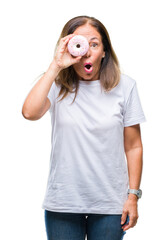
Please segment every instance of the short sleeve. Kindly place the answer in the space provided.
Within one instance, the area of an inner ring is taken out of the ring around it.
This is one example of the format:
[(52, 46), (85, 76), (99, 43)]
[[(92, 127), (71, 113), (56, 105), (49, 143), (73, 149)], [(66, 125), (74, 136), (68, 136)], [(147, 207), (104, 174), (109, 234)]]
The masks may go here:
[(137, 124), (144, 122), (146, 122), (146, 118), (143, 111), (140, 99), (138, 92), (137, 86), (136, 82), (135, 82), (132, 88), (128, 98), (125, 104), (124, 114), (124, 127), (125, 127)]
[(47, 96), (50, 101), (51, 105), (49, 111), (51, 111), (52, 110), (55, 103), (56, 95), (56, 90), (57, 90), (56, 86), (55, 81), (54, 81), (51, 86), (51, 87)]

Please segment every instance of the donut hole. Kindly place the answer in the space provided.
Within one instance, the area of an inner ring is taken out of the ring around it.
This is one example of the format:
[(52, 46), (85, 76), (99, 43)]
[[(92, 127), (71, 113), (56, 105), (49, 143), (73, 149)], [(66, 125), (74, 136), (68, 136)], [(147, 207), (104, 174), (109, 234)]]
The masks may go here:
[(79, 43), (75, 46), (78, 48), (80, 48), (80, 44)]

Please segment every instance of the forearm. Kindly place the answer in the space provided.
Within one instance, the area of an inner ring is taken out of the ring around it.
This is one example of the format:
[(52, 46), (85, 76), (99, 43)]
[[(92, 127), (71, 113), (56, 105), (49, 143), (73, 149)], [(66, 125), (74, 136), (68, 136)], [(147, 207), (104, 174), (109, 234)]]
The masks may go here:
[(22, 114), (27, 117), (39, 116), (41, 113), (45, 104), (49, 90), (50, 90), (51, 86), (59, 72), (59, 70), (57, 71), (53, 71), (52, 69), (52, 65), (50, 65), (46, 73), (42, 76), (29, 93), (28, 96), (27, 96), (22, 108)]
[[(138, 190), (140, 187), (141, 177), (142, 173), (143, 157), (143, 149), (140, 132), (140, 128), (139, 124), (129, 127), (125, 127), (124, 132), (124, 143), (125, 153), (127, 158), (127, 162), (129, 179), (129, 188)], [(123, 227), (122, 227), (124, 231), (129, 229), (131, 227), (135, 226), (136, 223), (138, 218), (138, 203), (137, 205), (138, 198), (135, 194), (129, 193), (128, 198), (125, 203), (123, 207), (123, 211), (121, 221), (122, 225), (125, 221), (128, 214), (129, 218), (129, 223), (124, 225)]]
[[(139, 189), (140, 187), (141, 178), (142, 174), (143, 160), (143, 148), (144, 147), (141, 146), (133, 148), (126, 152), (127, 162), (128, 167), (129, 183), (129, 188), (132, 189)], [(136, 197), (132, 194), (129, 194), (129, 197)]]

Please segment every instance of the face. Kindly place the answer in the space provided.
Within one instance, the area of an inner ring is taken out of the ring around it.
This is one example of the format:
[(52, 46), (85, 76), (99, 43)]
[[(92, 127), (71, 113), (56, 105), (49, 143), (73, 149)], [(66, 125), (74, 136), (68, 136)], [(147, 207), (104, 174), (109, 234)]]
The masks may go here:
[[(74, 34), (81, 35), (85, 37), (88, 40), (89, 44), (89, 49), (87, 53), (81, 58), (80, 62), (73, 65), (73, 67), (78, 76), (79, 80), (95, 80), (99, 79), (99, 75), (101, 64), (102, 59), (105, 55), (105, 53), (103, 49), (103, 44), (101, 38), (101, 36), (97, 30), (92, 26), (88, 24), (87, 24), (77, 28), (74, 32)], [(89, 65), (90, 63), (90, 67), (89, 69)]]

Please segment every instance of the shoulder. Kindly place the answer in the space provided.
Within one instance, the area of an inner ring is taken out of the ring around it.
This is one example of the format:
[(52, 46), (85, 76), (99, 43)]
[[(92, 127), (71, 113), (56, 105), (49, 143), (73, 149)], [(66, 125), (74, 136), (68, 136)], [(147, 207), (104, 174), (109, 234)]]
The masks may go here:
[(55, 89), (60, 89), (60, 84), (55, 82), (55, 80), (52, 84), (52, 87)]
[(122, 90), (121, 90), (124, 97), (125, 101), (126, 102), (130, 95), (133, 89), (136, 84), (135, 78), (134, 80), (132, 77), (131, 77), (127, 75), (122, 73), (120, 79), (120, 86)]
[(132, 88), (136, 83), (135, 79), (134, 79), (131, 77), (125, 74), (121, 73), (120, 79), (120, 83), (123, 87), (125, 89), (132, 89)]
[(60, 90), (61, 86), (57, 83), (54, 81), (51, 86), (50, 91), (51, 93), (52, 91), (54, 95), (57, 96)]

